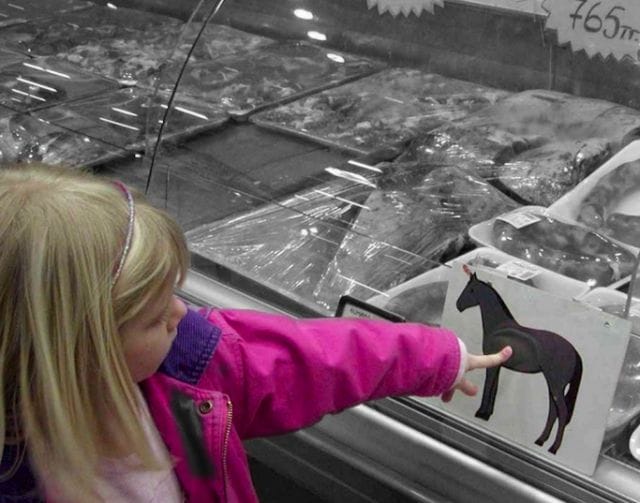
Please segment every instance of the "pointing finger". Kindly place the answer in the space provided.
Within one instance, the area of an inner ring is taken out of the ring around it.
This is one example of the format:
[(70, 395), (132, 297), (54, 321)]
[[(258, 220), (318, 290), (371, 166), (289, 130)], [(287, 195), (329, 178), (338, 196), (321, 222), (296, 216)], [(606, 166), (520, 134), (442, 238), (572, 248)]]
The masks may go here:
[(507, 361), (511, 357), (513, 352), (511, 346), (505, 346), (500, 352), (488, 355), (469, 355), (468, 362), (468, 369), (471, 370), (481, 368), (495, 367)]

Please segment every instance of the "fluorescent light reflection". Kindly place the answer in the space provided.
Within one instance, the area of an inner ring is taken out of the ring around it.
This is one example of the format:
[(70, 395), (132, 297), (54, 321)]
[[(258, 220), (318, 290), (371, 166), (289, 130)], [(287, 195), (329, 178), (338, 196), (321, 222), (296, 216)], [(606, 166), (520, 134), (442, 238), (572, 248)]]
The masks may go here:
[(308, 20), (312, 20), (314, 16), (313, 17), (313, 13), (305, 9), (295, 9), (293, 12), (295, 16), (299, 18), (299, 19)]
[(345, 63), (345, 59), (341, 55), (333, 53), (327, 53), (327, 58), (328, 58), (333, 61), (339, 63)]
[(116, 126), (135, 131), (140, 131), (140, 128), (126, 124), (119, 122), (103, 117), (99, 117), (99, 120)]
[(57, 93), (57, 89), (30, 80), (22, 77), (17, 77), (17, 81), (28, 85), (29, 86), (35, 87), (49, 91), (53, 93)]
[(314, 40), (322, 41), (326, 41), (328, 39), (327, 38), (326, 34), (320, 32), (314, 31), (310, 31), (306, 33), (308, 37)]
[(127, 110), (116, 107), (111, 107), (112, 110), (118, 113), (129, 116), (136, 117), (139, 115), (135, 113)]

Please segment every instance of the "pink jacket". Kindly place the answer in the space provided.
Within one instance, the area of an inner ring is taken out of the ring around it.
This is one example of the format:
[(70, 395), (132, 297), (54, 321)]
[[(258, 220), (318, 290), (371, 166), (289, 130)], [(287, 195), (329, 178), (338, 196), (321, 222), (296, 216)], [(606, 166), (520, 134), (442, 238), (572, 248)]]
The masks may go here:
[[(198, 503), (213, 502), (248, 503), (257, 502), (242, 441), (253, 437), (280, 434), (311, 425), (328, 413), (337, 412), (370, 399), (396, 395), (438, 395), (450, 388), (461, 373), (463, 354), (457, 338), (449, 331), (420, 325), (350, 319), (297, 320), (292, 318), (249, 311), (213, 310), (201, 314), (190, 310), (181, 322), (170, 352), (158, 372), (141, 385), (157, 427), (171, 454), (177, 461), (175, 472), (188, 501)], [(177, 389), (195, 402), (199, 410), (205, 448), (214, 465), (213, 476), (206, 479), (195, 477), (189, 469), (180, 435), (170, 407), (170, 397)], [(12, 501), (33, 502), (43, 501), (26, 458), (12, 478), (0, 482), (0, 495)], [(12, 446), (7, 446), (1, 461), (2, 473), (6, 473), (18, 451)]]
[[(242, 441), (254, 437), (280, 434), (312, 425), (328, 413), (334, 413), (371, 399), (396, 395), (439, 395), (451, 387), (460, 374), (462, 355), (457, 337), (447, 330), (406, 323), (402, 324), (352, 319), (328, 319), (298, 320), (283, 316), (236, 310), (211, 310), (200, 315), (191, 311), (181, 324), (176, 342), (159, 372), (143, 384), (143, 389), (156, 425), (170, 452), (177, 460), (176, 475), (189, 502), (207, 502), (247, 503), (257, 502)], [(215, 465), (212, 479), (199, 479), (190, 472), (178, 431), (169, 406), (170, 393), (174, 388), (191, 397), (200, 411), (206, 448)]]

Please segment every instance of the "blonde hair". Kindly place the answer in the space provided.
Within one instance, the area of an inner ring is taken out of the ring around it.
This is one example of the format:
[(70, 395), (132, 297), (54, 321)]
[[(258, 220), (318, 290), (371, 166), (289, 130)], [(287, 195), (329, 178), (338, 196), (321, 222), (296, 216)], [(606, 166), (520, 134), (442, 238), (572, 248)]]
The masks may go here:
[[(182, 230), (166, 213), (153, 207), (134, 191), (135, 213), (133, 239), (120, 276), (112, 287), (112, 277), (123, 252), (129, 213), (126, 197), (116, 185), (87, 173), (43, 165), (23, 165), (0, 170), (0, 399), (0, 446), (3, 452), (6, 445), (17, 439), (25, 444), (32, 466), (38, 475), (52, 481), (66, 498), (86, 501), (91, 493), (99, 460), (108, 449), (110, 436), (115, 430), (144, 468), (159, 468), (160, 464), (149, 447), (139, 417), (139, 405), (135, 386), (124, 360), (119, 327), (142, 311), (149, 302), (166, 290), (168, 282), (182, 281), (188, 266), (188, 253)], [(110, 424), (104, 418), (107, 406)]]

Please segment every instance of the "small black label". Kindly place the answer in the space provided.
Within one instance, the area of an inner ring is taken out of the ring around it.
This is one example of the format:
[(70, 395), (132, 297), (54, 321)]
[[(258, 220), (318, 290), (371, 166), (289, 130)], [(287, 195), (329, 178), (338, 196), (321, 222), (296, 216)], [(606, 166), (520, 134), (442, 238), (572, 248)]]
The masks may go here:
[(359, 299), (346, 295), (340, 298), (336, 312), (335, 317), (363, 318), (377, 320), (386, 320), (394, 322), (402, 322), (406, 321), (404, 318), (396, 314), (377, 307)]

